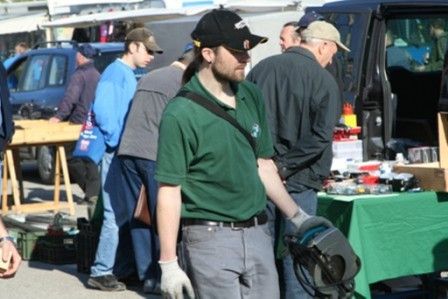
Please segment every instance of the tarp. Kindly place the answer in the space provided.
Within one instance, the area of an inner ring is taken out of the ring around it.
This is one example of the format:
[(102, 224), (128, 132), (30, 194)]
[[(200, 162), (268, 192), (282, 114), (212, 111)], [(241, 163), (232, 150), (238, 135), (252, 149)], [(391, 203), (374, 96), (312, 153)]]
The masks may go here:
[[(41, 24), (44, 27), (87, 27), (99, 24), (108, 21), (118, 21), (122, 20), (147, 23), (148, 22), (173, 18), (184, 16), (191, 16), (199, 14), (220, 6), (214, 5), (207, 4), (205, 5), (199, 5), (180, 8), (148, 8), (129, 11), (116, 11), (106, 12), (84, 15), (77, 15), (65, 18), (58, 19)], [(241, 12), (250, 12), (254, 13), (276, 11), (280, 11), (284, 9), (290, 9), (295, 6), (295, 2), (288, 0), (282, 0), (278, 1), (268, 0), (262, 1), (224, 1), (223, 7)]]
[(149, 8), (130, 11), (115, 11), (84, 15), (78, 15), (46, 22), (41, 25), (44, 27), (87, 27), (99, 24), (108, 21), (114, 21), (127, 20), (137, 22), (146, 22), (165, 19), (198, 14), (205, 11), (211, 7), (199, 7), (197, 8), (166, 9), (164, 8)]
[(18, 16), (13, 18), (3, 19), (0, 20), (0, 35), (6, 34), (10, 34), (24, 32), (29, 32), (38, 30), (41, 26), (43, 22), (47, 21), (47, 16), (43, 13), (35, 14), (22, 16)]

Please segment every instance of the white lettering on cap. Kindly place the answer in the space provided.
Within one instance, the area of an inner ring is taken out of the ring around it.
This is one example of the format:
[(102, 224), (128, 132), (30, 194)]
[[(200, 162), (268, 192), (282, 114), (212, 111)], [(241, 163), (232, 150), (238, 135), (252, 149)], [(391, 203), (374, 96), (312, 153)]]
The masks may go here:
[(245, 20), (242, 20), (240, 21), (233, 26), (237, 29), (241, 29), (248, 26)]

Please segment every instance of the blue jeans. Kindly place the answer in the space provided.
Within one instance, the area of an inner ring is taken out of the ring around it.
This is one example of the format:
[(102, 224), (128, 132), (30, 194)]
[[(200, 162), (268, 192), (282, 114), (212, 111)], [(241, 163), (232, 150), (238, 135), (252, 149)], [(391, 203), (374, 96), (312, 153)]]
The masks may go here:
[(148, 204), (151, 214), (151, 220), (155, 225), (156, 200), (158, 184), (154, 178), (156, 167), (155, 161), (128, 156), (119, 156), (125, 180), (124, 188), (125, 192), (124, 200), (127, 206), (127, 219), (129, 226), (135, 258), (135, 262), (140, 280), (147, 280), (160, 281), (160, 273), (158, 265), (159, 251), (159, 242), (154, 230), (154, 225), (149, 227), (133, 218), (134, 211), (136, 206), (136, 200), (143, 183), (147, 191)]
[[(313, 298), (304, 290), (302, 286), (297, 279), (294, 272), (294, 266), (293, 261), (290, 254), (283, 258), (283, 281), (281, 285), (284, 289), (284, 298), (289, 299), (300, 299)], [(317, 192), (313, 189), (308, 189), (299, 193), (290, 193), (294, 201), (307, 213), (311, 215), (316, 215), (317, 205)], [(295, 228), (290, 221), (285, 221), (285, 232), (286, 234), (294, 232)]]
[(268, 226), (264, 224), (246, 228), (215, 227), (200, 225), (184, 226), (182, 230), (182, 240), (184, 247), (188, 274), (196, 294), (196, 298), (204, 298), (225, 299), (229, 298), (258, 299), (279, 299), (278, 278), (274, 260), (274, 254), (271, 242), (271, 237)]
[[(94, 264), (91, 268), (91, 276), (94, 277), (112, 274), (114, 267), (117, 254), (117, 250), (119, 242), (119, 228), (117, 224), (117, 219), (121, 219), (125, 214), (119, 204), (123, 197), (123, 179), (119, 161), (114, 152), (110, 153), (106, 152), (101, 162), (101, 181), (102, 185), (101, 192), (104, 210), (103, 215), (103, 222)], [(128, 259), (129, 253), (126, 255), (120, 255), (119, 260)]]

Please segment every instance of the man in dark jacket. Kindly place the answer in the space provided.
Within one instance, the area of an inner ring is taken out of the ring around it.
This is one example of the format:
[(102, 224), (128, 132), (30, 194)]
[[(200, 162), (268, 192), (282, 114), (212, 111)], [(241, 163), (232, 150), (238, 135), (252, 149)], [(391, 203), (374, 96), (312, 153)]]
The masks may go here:
[[(83, 44), (77, 48), (76, 59), (77, 67), (70, 80), (63, 98), (58, 107), (58, 111), (54, 117), (50, 118), (50, 122), (56, 123), (65, 120), (75, 124), (82, 124), (86, 119), (95, 95), (95, 91), (99, 80), (100, 75), (91, 58), (95, 55), (95, 49), (89, 44)], [(98, 165), (87, 159), (73, 157), (69, 159), (68, 164), (71, 178), (78, 184), (85, 193), (85, 197), (80, 203), (85, 202), (89, 203), (92, 207), (96, 204), (96, 200), (98, 196), (100, 187), (100, 181)], [(74, 143), (66, 148), (69, 158), (74, 147)]]
[[(337, 122), (337, 113), (340, 103), (340, 92), (334, 77), (324, 68), (331, 62), (338, 48), (349, 51), (347, 47), (341, 43), (339, 33), (334, 26), (324, 21), (314, 21), (305, 29), (301, 33), (302, 41), (300, 47), (291, 47), (281, 54), (267, 58), (256, 65), (248, 75), (248, 79), (258, 85), (262, 90), (266, 104), (266, 110), (276, 153), (274, 159), (280, 175), (286, 182), (287, 189), (295, 201), (309, 214), (315, 214), (317, 205), (317, 191), (321, 189), (324, 178), (329, 175), (332, 158), (332, 137), (333, 129)], [(285, 298), (308, 298), (295, 277), (291, 257), (287, 256), (283, 262), (284, 268)], [(291, 232), (292, 228), (289, 223), (285, 223), (285, 232)]]
[(9, 99), (10, 96), (6, 81), (7, 75), (6, 71), (2, 64), (0, 64), (0, 125), (1, 123), (0, 130), (0, 152), (3, 154), (6, 146), (10, 141), (13, 135), (14, 129), (14, 125), (12, 119), (12, 110), (11, 105)]
[[(0, 63), (0, 137), (0, 174), (2, 173), (3, 159), (3, 154), (7, 145), (11, 140), (14, 130), (14, 125), (12, 119), (12, 111), (9, 99), (9, 92), (7, 84), (7, 75), (2, 63)], [(13, 239), (9, 236), (7, 231), (0, 218), (0, 248), (4, 256), (0, 256), (4, 260), (10, 259), (10, 263), (8, 269), (2, 273), (0, 273), (0, 278), (5, 278), (12, 277), (17, 270), (21, 262), (21, 258), (15, 246)], [(2, 180), (0, 180), (0, 190), (2, 190)]]

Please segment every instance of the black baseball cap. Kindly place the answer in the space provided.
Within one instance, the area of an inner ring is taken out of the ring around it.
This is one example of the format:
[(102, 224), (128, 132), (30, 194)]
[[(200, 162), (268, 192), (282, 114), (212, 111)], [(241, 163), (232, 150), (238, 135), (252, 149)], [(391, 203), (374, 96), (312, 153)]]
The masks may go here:
[(260, 43), (265, 43), (269, 38), (252, 34), (249, 29), (246, 22), (238, 15), (231, 11), (224, 9), (215, 9), (206, 14), (200, 19), (191, 35), (194, 45), (199, 48), (208, 47), (215, 47), (223, 45), (233, 50), (242, 51), (250, 50)]
[(297, 23), (298, 30), (306, 28), (313, 22), (316, 21), (323, 21), (326, 19), (321, 15), (319, 14), (314, 11), (309, 11), (311, 12), (308, 12), (301, 17)]

